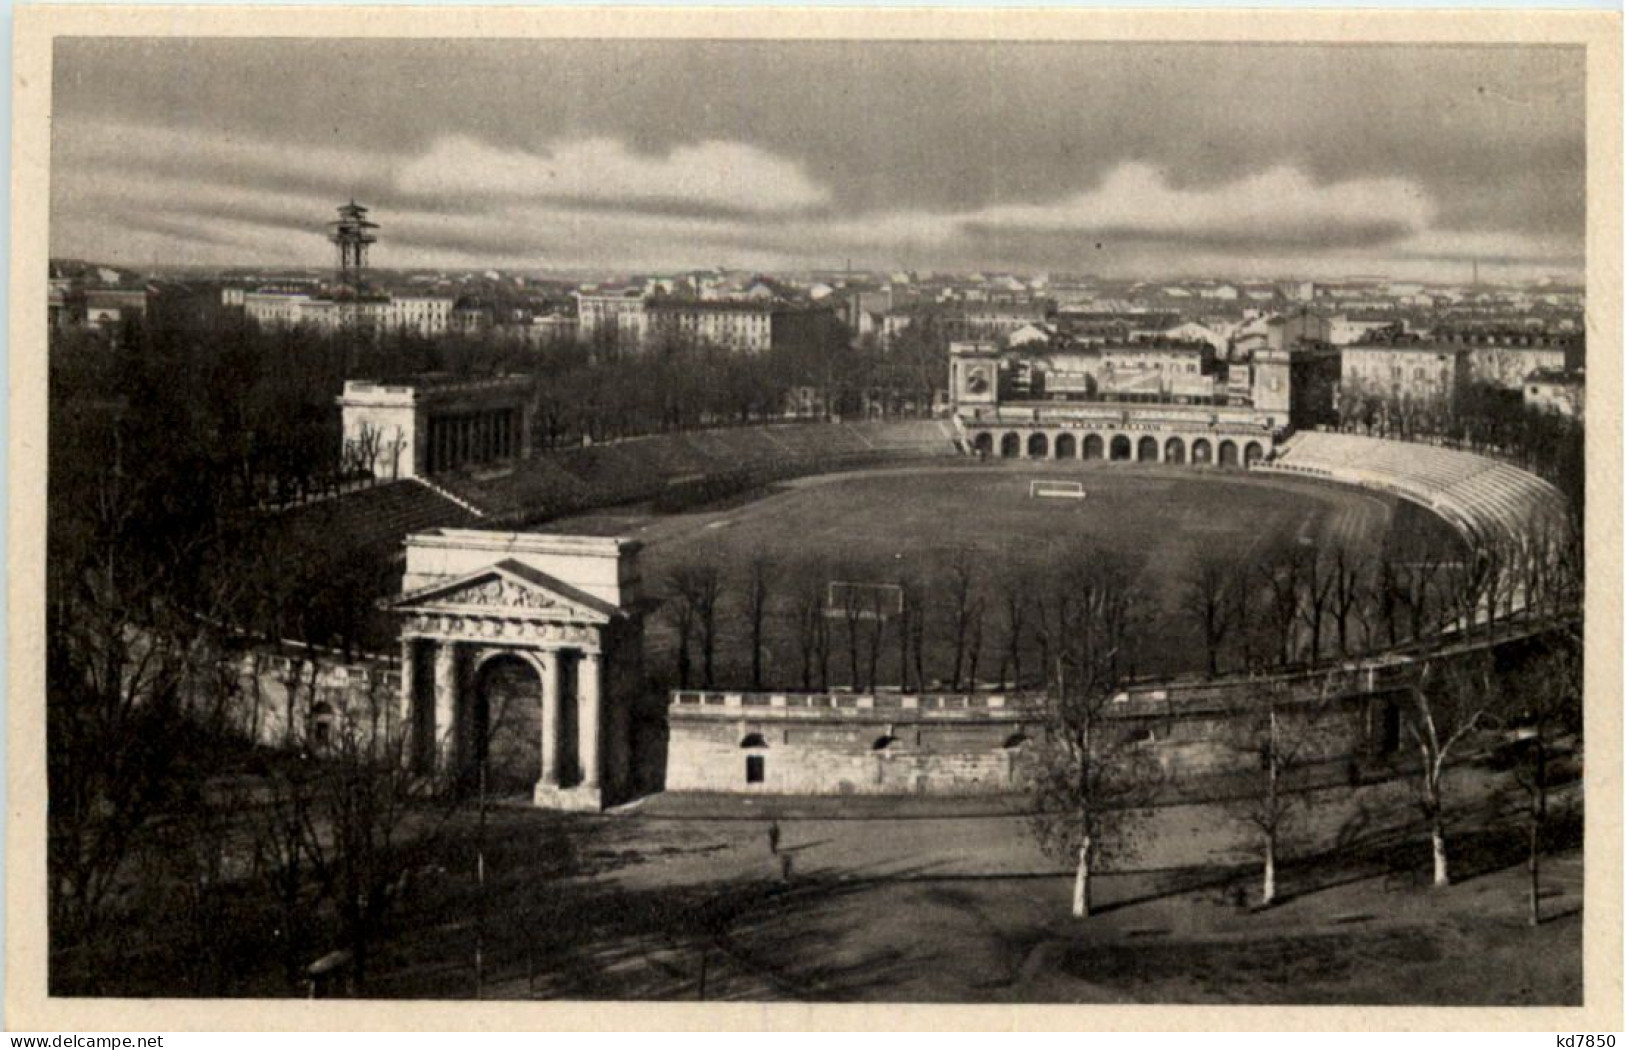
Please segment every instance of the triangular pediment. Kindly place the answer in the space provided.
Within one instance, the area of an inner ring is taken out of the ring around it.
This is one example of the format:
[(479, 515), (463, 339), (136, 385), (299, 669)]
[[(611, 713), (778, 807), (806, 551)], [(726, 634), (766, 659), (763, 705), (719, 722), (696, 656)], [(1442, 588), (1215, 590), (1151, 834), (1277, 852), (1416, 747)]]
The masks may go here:
[(451, 611), (478, 611), (482, 613), (602, 624), (623, 614), (618, 607), (538, 570), (510, 559), (461, 577), (438, 581), (399, 596), (389, 606), (398, 612)]

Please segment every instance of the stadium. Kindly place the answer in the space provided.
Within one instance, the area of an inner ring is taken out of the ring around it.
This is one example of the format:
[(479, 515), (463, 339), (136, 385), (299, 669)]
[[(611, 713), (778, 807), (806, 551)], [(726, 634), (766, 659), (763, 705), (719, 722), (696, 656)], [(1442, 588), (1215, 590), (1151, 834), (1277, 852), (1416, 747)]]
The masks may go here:
[[(953, 414), (930, 420), (758, 424), (686, 431), (541, 453), (515, 442), (532, 428), (512, 381), (345, 387), (345, 441), (377, 448), (387, 427), (408, 438), (379, 483), (279, 515), (276, 527), (297, 548), (336, 548), (334, 568), (373, 599), (341, 651), (285, 643), (254, 666), (258, 732), (273, 738), (292, 729), (318, 740), (359, 696), (384, 697), (422, 768), (455, 775), (489, 759), (494, 785), (546, 805), (591, 809), (663, 791), (825, 795), (985, 795), (1021, 791), (1053, 665), (1043, 597), (1065, 591), (1056, 568), (1069, 560), (1116, 572), (1135, 603), (1123, 644), (1112, 729), (1167, 775), (1221, 774), (1239, 760), (1228, 728), (1268, 695), (1314, 719), (1315, 760), (1357, 771), (1397, 760), (1400, 697), (1421, 656), (1511, 648), (1572, 612), (1577, 583), (1554, 566), (1568, 520), (1560, 492), (1544, 479), (1483, 452), (1291, 425), (1289, 374), (1255, 364), (1253, 398), (1084, 401), (1060, 394), (1012, 399), (997, 351), (974, 343), (953, 348)], [(1194, 580), (1220, 563), (1252, 580), (1251, 622), (1204, 634)], [(555, 625), (490, 617), (504, 593), (565, 617)], [(1290, 610), (1267, 597), (1287, 571)]]

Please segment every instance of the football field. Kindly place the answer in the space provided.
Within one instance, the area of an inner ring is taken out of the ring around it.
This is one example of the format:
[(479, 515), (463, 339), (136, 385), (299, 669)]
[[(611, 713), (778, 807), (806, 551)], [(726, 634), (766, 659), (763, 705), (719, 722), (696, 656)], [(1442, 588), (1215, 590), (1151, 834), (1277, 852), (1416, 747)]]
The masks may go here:
[[(1082, 542), (1102, 556), (1137, 566), (1149, 617), (1136, 671), (1169, 675), (1203, 668), (1199, 631), (1180, 610), (1180, 600), (1198, 551), (1219, 550), (1252, 561), (1277, 542), (1324, 546), (1339, 542), (1375, 551), (1398, 533), (1448, 543), (1442, 523), (1408, 505), (1362, 490), (1269, 475), (1120, 465), (1060, 466), (1039, 463), (879, 470), (804, 478), (778, 486), (757, 499), (682, 514), (657, 515), (630, 508), (553, 522), (548, 531), (627, 535), (645, 543), (641, 561), (646, 593), (661, 598), (674, 568), (708, 563), (721, 567), (727, 581), (721, 600), (718, 681), (738, 689), (748, 683), (749, 645), (743, 606), (743, 578), (749, 562), (762, 557), (773, 567), (768, 626), (768, 686), (786, 688), (800, 685), (800, 661), (793, 616), (793, 592), (808, 579), (887, 583), (911, 578), (925, 584), (928, 672), (943, 671), (951, 661), (946, 583), (956, 562), (971, 564), (983, 610), (979, 681), (997, 682), (1008, 635), (1000, 586), (1012, 562), (1038, 568), (1055, 561), (1058, 550)], [(666, 618), (657, 613), (648, 624), (654, 670), (668, 663), (673, 640)], [(1032, 480), (1082, 481), (1085, 498), (1033, 498)], [(832, 685), (848, 685), (844, 622), (832, 621)], [(897, 639), (883, 639), (879, 678), (883, 684), (897, 681)]]

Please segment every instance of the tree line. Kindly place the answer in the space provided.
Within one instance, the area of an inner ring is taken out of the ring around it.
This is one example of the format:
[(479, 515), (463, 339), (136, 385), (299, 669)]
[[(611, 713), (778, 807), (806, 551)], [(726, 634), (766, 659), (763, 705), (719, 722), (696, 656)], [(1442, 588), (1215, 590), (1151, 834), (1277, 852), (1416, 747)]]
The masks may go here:
[(661, 332), (646, 345), (622, 346), (610, 330), (583, 342), (563, 336), (538, 343), (494, 331), (426, 336), (412, 331), (329, 331), (312, 326), (264, 328), (236, 311), (170, 312), (125, 317), (115, 329), (53, 329), (50, 338), (51, 385), (63, 395), (128, 417), (136, 413), (175, 443), (209, 460), (222, 480), (254, 502), (284, 503), (329, 494), (362, 479), (342, 453), (336, 397), (346, 380), (403, 381), (429, 372), (467, 378), (506, 374), (534, 377), (534, 448), (551, 449), (664, 432), (782, 419), (798, 404), (822, 418), (925, 413), (947, 381), (947, 340), (927, 324), (886, 348), (873, 339), (854, 340), (838, 320), (761, 353), (743, 353), (674, 332)]
[[(832, 596), (829, 583), (852, 571), (828, 560), (793, 558), (779, 562), (759, 551), (731, 563), (702, 558), (676, 566), (658, 580), (656, 625), (666, 638), (668, 680), (679, 688), (966, 690), (1038, 688), (1050, 664), (1054, 606), (1045, 596), (1057, 585), (1050, 558), (1067, 555), (1065, 546), (1049, 548), (1042, 560), (1019, 554), (986, 556), (971, 548), (956, 549), (928, 578), (916, 570), (874, 580), (888, 588), (846, 588)], [(1142, 586), (1121, 613), (1131, 626), (1117, 659), (1134, 674), (1144, 670), (1143, 647), (1151, 638), (1191, 637), (1201, 649), (1205, 676), (1279, 671), (1381, 652), (1447, 634), (1463, 638), (1492, 637), (1515, 623), (1560, 615), (1578, 608), (1583, 590), (1582, 548), (1575, 534), (1534, 522), (1516, 537), (1483, 538), (1456, 550), (1440, 542), (1379, 545), (1345, 540), (1310, 546), (1288, 535), (1250, 551), (1197, 550), (1176, 576), (1172, 608), (1153, 608)], [(1119, 552), (1090, 552), (1130, 580), (1140, 580), (1144, 564)]]
[[(1491, 818), (1523, 827), (1529, 923), (1541, 922), (1540, 860), (1558, 812), (1572, 806), (1553, 802), (1566, 777), (1559, 768), (1583, 747), (1583, 639), (1577, 627), (1560, 627), (1519, 645), (1509, 659), (1491, 649), (1423, 656), (1386, 700), (1395, 715), (1402, 740), (1391, 770), (1407, 787), (1426, 840), (1433, 886), (1451, 884), (1449, 839), (1465, 805), (1483, 791), (1459, 787), (1463, 759), (1487, 752), (1507, 773), (1489, 795)], [(1082, 919), (1094, 911), (1092, 880), (1103, 865), (1133, 857), (1152, 810), (1177, 786), (1157, 756), (1155, 736), (1112, 717), (1115, 699), (1125, 684), (1121, 610), (1133, 602), (1131, 582), (1097, 561), (1069, 558), (1055, 565), (1054, 610), (1042, 629), (1050, 632), (1041, 723), (1027, 777), (1033, 799), (1032, 832), (1049, 854), (1074, 865), (1072, 913)], [(1320, 738), (1342, 699), (1363, 696), (1362, 684), (1348, 671), (1332, 668), (1309, 695), (1277, 678), (1229, 709), (1213, 742), (1243, 757), (1228, 807), (1235, 821), (1250, 830), (1260, 889), (1251, 899), (1260, 908), (1278, 902), (1282, 861), (1309, 842), (1308, 826), (1317, 798), (1314, 767), (1325, 758)], [(1350, 861), (1356, 845), (1339, 836), (1337, 851)]]
[(1472, 381), (1431, 396), (1396, 395), (1346, 380), (1338, 391), (1338, 425), (1344, 430), (1409, 440), (1435, 440), (1465, 449), (1494, 455), (1547, 478), (1563, 492), (1577, 516), (1584, 505), (1585, 481), (1585, 428), (1579, 420), (1524, 404), (1520, 391), (1507, 391), (1488, 383)]

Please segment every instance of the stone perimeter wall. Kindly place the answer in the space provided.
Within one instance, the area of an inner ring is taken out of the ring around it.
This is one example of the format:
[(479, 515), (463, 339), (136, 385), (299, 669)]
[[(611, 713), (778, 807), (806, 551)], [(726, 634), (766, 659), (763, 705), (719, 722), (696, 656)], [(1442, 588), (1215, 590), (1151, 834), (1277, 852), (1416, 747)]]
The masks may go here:
[[(1042, 735), (1041, 695), (940, 694), (904, 695), (706, 693), (678, 691), (671, 696), (665, 786), (666, 790), (808, 794), (999, 794), (1021, 790), (1025, 767)], [(1355, 676), (1343, 693), (1320, 700), (1324, 674), (1291, 679), (1204, 684), (1170, 696), (1167, 689), (1138, 689), (1119, 695), (1107, 727), (1172, 780), (1229, 772), (1257, 762), (1255, 718), (1267, 689), (1285, 687), (1288, 696), (1277, 705), (1283, 732), (1299, 743), (1311, 761), (1380, 757), (1398, 746), (1396, 697), (1402, 678), (1392, 671), (1379, 674), (1374, 666), (1368, 676)]]

